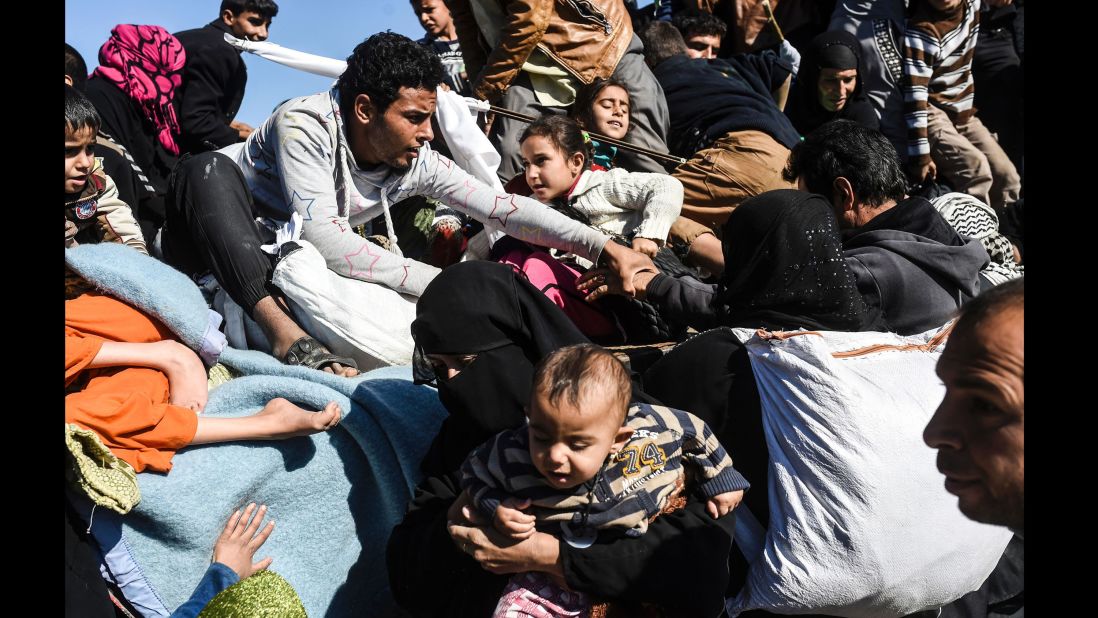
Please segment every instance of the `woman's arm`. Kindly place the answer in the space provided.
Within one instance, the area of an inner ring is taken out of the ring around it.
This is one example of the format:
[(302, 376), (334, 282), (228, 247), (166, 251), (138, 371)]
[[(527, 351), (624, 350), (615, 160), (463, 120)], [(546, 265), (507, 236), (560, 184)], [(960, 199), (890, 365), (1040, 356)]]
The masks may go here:
[(621, 537), (608, 542), (599, 542), (585, 549), (578, 549), (560, 542), (561, 561), (565, 580), (571, 588), (603, 598), (649, 602), (689, 616), (717, 616), (722, 612), (729, 575), (728, 562), (731, 551), (735, 514), (714, 520), (707, 512), (705, 502), (691, 502), (683, 509), (659, 517), (650, 524), (646, 533), (640, 537)]
[[(490, 525), (468, 522), (473, 509), (459, 500), (450, 510), (448, 529), (456, 545), (479, 562), (485, 570), (500, 574), (541, 571), (556, 579), (562, 579), (571, 588), (605, 599), (652, 603), (693, 616), (717, 616), (723, 610), (735, 516), (713, 519), (706, 511), (706, 503), (691, 503), (681, 510), (661, 516), (651, 523), (644, 536), (604, 539), (585, 549), (575, 548), (546, 533), (539, 533), (519, 542), (497, 532)], [(463, 517), (455, 517), (458, 510)]]
[(413, 616), (491, 616), (508, 578), (484, 571), (475, 560), (460, 551), (447, 530), (448, 509), (461, 492), (456, 471), (448, 475), (429, 478), (420, 483), (402, 522), (393, 529), (388, 544), (386, 556), (391, 591), (398, 605)]

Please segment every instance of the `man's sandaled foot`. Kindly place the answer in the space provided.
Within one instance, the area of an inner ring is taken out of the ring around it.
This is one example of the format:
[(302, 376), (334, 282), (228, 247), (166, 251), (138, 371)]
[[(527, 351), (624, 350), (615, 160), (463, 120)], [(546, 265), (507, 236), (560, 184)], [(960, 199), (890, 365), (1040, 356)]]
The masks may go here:
[(282, 360), (283, 364), (303, 366), (332, 373), (346, 377), (353, 377), (359, 375), (357, 365), (352, 358), (338, 356), (332, 353), (316, 339), (310, 336), (304, 336), (293, 343), (288, 349)]

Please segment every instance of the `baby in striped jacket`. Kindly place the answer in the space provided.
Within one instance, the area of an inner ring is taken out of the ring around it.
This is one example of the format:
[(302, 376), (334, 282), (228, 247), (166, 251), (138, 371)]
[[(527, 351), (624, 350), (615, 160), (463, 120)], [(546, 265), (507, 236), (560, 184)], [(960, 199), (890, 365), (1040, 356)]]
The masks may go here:
[[(652, 519), (689, 483), (707, 498), (707, 509), (713, 518), (722, 517), (737, 506), (749, 484), (733, 467), (730, 458), (706, 423), (691, 414), (661, 406), (631, 403), (631, 384), (625, 367), (609, 352), (590, 343), (565, 347), (547, 356), (536, 369), (526, 426), (500, 433), (476, 449), (463, 464), (461, 484), (477, 510), (492, 521), (497, 530), (519, 540), (546, 531), (577, 547), (589, 546), (602, 534), (643, 535)], [(541, 573), (524, 573), (512, 577), (496, 610), (496, 617), (524, 611), (535, 616), (582, 616), (591, 605), (585, 594), (564, 589)]]

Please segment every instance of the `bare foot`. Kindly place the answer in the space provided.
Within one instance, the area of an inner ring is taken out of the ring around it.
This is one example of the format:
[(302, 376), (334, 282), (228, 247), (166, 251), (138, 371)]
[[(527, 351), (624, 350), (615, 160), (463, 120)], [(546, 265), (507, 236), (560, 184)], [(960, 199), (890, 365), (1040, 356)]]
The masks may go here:
[(262, 410), (255, 415), (257, 420), (263, 419), (266, 429), (265, 433), (268, 439), (281, 439), (309, 435), (328, 430), (337, 425), (341, 419), (341, 410), (335, 402), (329, 402), (322, 411), (314, 412), (306, 410), (282, 398), (274, 398)]

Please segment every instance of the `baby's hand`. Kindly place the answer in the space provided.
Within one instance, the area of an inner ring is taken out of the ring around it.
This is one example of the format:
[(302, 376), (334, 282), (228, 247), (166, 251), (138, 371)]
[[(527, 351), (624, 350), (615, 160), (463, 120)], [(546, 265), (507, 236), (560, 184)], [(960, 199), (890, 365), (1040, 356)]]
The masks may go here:
[(659, 250), (659, 245), (651, 239), (638, 237), (635, 237), (632, 242), (632, 249), (638, 252), (643, 253), (651, 257), (655, 257)]
[(738, 491), (728, 492), (716, 495), (709, 499), (707, 503), (707, 510), (714, 519), (725, 515), (734, 509), (741, 501), (744, 494), (743, 489)]
[(521, 500), (509, 497), (503, 500), (496, 510), (493, 522), (495, 528), (500, 532), (516, 539), (525, 539), (531, 536), (536, 532), (534, 515), (525, 514), (522, 510), (530, 506), (530, 499)]
[(272, 533), (275, 524), (271, 520), (260, 531), (260, 526), (267, 510), (266, 505), (261, 505), (254, 518), (251, 517), (257, 504), (251, 502), (243, 512), (239, 510), (233, 513), (214, 547), (214, 561), (224, 564), (237, 573), (240, 578), (244, 579), (259, 571), (266, 569), (271, 564), (273, 559), (269, 557), (253, 564), (252, 559), (256, 552)]

